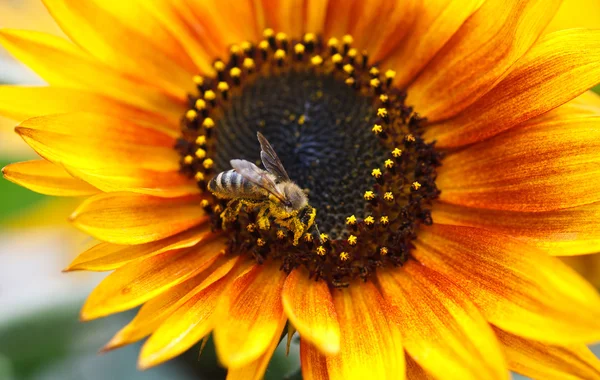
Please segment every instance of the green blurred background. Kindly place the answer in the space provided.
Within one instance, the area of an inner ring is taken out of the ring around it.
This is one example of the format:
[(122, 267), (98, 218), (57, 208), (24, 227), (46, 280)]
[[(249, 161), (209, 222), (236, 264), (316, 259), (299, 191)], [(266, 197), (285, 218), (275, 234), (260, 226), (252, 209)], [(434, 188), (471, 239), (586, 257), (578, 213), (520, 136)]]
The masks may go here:
[[(25, 379), (91, 379), (145, 379), (223, 379), (225, 372), (218, 366), (211, 341), (199, 359), (196, 346), (181, 357), (159, 367), (141, 373), (136, 367), (139, 344), (101, 355), (96, 353), (136, 312), (132, 311), (96, 321), (81, 324), (78, 320), (78, 310), (90, 290), (103, 278), (103, 274), (76, 273), (64, 274), (60, 271), (81, 251), (92, 243), (91, 239), (69, 227), (65, 219), (76, 203), (69, 200), (56, 200), (29, 191), (0, 178), (0, 380)], [(61, 33), (38, 0), (0, 0), (0, 27), (41, 30), (60, 35)], [(580, 26), (591, 27), (600, 26), (600, 0), (567, 0), (550, 28), (555, 29)], [(0, 168), (12, 162), (34, 158), (33, 154), (15, 134), (11, 133), (14, 122), (0, 118)], [(284, 344), (280, 345), (267, 371), (266, 379), (299, 379), (298, 347), (294, 340), (290, 355), (286, 357)], [(32, 72), (13, 60), (0, 49), (0, 83), (21, 84), (42, 84)], [(596, 264), (580, 266), (586, 270), (598, 267), (598, 258), (592, 258)], [(600, 85), (594, 89), (600, 93)]]

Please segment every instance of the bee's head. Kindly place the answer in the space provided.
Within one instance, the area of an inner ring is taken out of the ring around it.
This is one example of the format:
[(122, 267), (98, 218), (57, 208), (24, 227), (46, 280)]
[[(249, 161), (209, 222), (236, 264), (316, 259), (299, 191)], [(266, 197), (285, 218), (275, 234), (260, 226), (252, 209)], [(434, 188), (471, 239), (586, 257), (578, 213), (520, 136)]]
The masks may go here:
[(302, 189), (295, 184), (291, 182), (283, 185), (283, 191), (285, 195), (285, 200), (283, 204), (286, 208), (288, 212), (297, 211), (301, 210), (308, 205), (308, 199), (306, 195)]

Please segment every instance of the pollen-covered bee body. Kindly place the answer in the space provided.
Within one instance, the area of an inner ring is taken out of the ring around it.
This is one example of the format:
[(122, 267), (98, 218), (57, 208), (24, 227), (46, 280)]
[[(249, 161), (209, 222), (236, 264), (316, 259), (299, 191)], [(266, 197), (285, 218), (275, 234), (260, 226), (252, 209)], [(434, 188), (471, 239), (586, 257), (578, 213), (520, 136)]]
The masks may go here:
[(261, 159), (266, 170), (261, 169), (251, 162), (240, 159), (230, 160), (233, 169), (220, 173), (209, 182), (208, 189), (216, 196), (223, 199), (231, 199), (221, 216), (224, 225), (235, 220), (243, 205), (250, 211), (258, 209), (257, 218), (257, 223), (260, 229), (269, 229), (271, 217), (279, 225), (288, 229), (294, 233), (294, 245), (298, 244), (300, 237), (312, 227), (317, 228), (314, 223), (317, 210), (310, 206), (305, 192), (290, 179), (274, 150), (262, 134), (257, 133), (261, 148)]

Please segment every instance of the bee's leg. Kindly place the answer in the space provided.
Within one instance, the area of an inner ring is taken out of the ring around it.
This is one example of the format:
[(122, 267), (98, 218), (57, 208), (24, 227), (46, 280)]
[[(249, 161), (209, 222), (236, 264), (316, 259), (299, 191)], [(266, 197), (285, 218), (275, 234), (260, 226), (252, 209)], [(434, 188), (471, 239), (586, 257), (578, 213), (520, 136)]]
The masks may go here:
[(257, 223), (259, 228), (263, 230), (267, 230), (270, 229), (270, 222), (269, 218), (270, 214), (270, 208), (268, 207), (264, 207), (262, 208), (261, 208), (257, 215)]
[(222, 226), (225, 230), (227, 222), (233, 222), (236, 220), (243, 205), (240, 199), (234, 199), (229, 201), (224, 211), (220, 215), (222, 222)]

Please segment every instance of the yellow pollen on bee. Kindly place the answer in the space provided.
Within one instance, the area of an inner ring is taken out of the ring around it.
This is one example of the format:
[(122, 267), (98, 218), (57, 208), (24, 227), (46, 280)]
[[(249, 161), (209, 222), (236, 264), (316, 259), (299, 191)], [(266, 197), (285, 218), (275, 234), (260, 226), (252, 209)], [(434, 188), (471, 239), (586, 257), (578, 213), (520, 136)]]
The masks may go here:
[(386, 108), (378, 108), (377, 112), (377, 116), (382, 117), (386, 117), (388, 116), (388, 112)]
[(281, 60), (285, 59), (286, 55), (286, 52), (282, 49), (278, 49), (275, 53), (274, 55), (275, 59), (280, 60)]
[(386, 225), (389, 224), (389, 217), (387, 216), (381, 216), (380, 218), (380, 222), (382, 225)]
[(269, 46), (269, 45), (268, 41), (262, 40), (264, 41), (261, 41), (258, 45), (259, 49), (264, 50), (268, 50)]
[(347, 34), (342, 37), (342, 40), (345, 45), (349, 45), (353, 43), (353, 41), (354, 41), (352, 36), (348, 34)]
[(401, 156), (402, 154), (402, 150), (398, 148), (395, 148), (391, 153), (393, 157), (397, 158)]
[(316, 38), (315, 34), (311, 33), (306, 33), (304, 36), (304, 42), (307, 43), (315, 42)]
[(273, 37), (275, 34), (274, 30), (271, 28), (265, 28), (263, 32), (263, 37), (268, 39), (269, 38)]
[(311, 63), (312, 65), (317, 66), (321, 65), (323, 62), (323, 58), (319, 55), (317, 55), (311, 58)]
[(392, 192), (386, 192), (383, 197), (386, 201), (390, 202), (394, 200), (394, 197)]
[(303, 44), (299, 43), (298, 43), (294, 46), (294, 50), (296, 54), (303, 54), (305, 51), (305, 46)]
[(251, 58), (245, 58), (242, 65), (243, 65), (243, 67), (247, 69), (251, 69), (254, 68), (255, 64), (253, 59)]
[(375, 88), (379, 87), (381, 83), (379, 79), (375, 78), (374, 78), (370, 80), (370, 86), (374, 88)]
[(198, 115), (196, 111), (194, 110), (188, 110), (186, 113), (186, 119), (191, 122), (192, 122), (196, 119)]
[(192, 164), (194, 159), (193, 156), (189, 155), (186, 155), (183, 160), (185, 164), (189, 165)]
[(381, 94), (379, 97), (380, 101), (383, 103), (387, 103), (389, 100), (389, 96), (386, 94)]
[(364, 221), (367, 226), (372, 226), (375, 222), (375, 218), (374, 220), (373, 216), (369, 216), (365, 218)]
[(216, 95), (214, 91), (212, 90), (207, 90), (204, 94), (204, 99), (210, 101), (211, 101), (216, 99)]
[(194, 83), (198, 86), (202, 86), (204, 83), (204, 78), (202, 76), (196, 75), (193, 78)]
[(215, 125), (215, 124), (212, 118), (208, 117), (203, 121), (202, 126), (206, 128), (206, 129), (210, 129), (214, 127)]
[(206, 199), (202, 199), (204, 200), (201, 200), (200, 205), (201, 207), (205, 208), (209, 206), (210, 206), (210, 202)]
[(411, 134), (407, 134), (405, 138), (406, 141), (408, 142), (412, 142), (416, 141), (415, 136)]
[(354, 71), (354, 66), (351, 64), (347, 64), (343, 66), (344, 71), (348, 74), (352, 74)]
[(326, 253), (326, 249), (322, 246), (320, 246), (316, 248), (316, 253), (320, 256), (324, 256)]
[(329, 238), (328, 234), (324, 233), (321, 233), (320, 236), (321, 241), (324, 242), (326, 242), (330, 239)]
[(351, 225), (355, 225), (357, 221), (357, 217), (356, 219), (355, 215), (352, 215), (346, 218), (346, 224)]
[(336, 37), (333, 37), (329, 39), (327, 44), (328, 44), (329, 47), (338, 47), (336, 46), (340, 43), (339, 42)]
[(282, 230), (278, 230), (276, 233), (276, 237), (279, 239), (284, 239), (286, 236), (285, 232)]
[(218, 83), (217, 87), (219, 91), (224, 92), (229, 90), (229, 86), (228, 83), (223, 81)]
[(375, 195), (373, 191), (369, 190), (367, 192), (366, 190), (363, 196), (365, 200), (369, 201), (374, 199), (375, 197)]
[(377, 135), (382, 133), (383, 131), (383, 127), (381, 125), (377, 124), (375, 124), (372, 129), (372, 132)]
[(201, 135), (199, 136), (198, 136), (195, 142), (197, 143), (195, 144), (202, 146), (206, 144), (206, 137), (205, 135)]
[(205, 169), (211, 169), (214, 165), (214, 161), (210, 158), (206, 158), (203, 162), (202, 164)]
[(232, 67), (234, 68), (230, 69), (230, 76), (234, 78), (240, 77), (241, 75), (241, 69), (237, 67)]
[(372, 170), (371, 175), (375, 178), (377, 179), (381, 177), (382, 175), (382, 173), (380, 169), (378, 168), (376, 168)]
[(418, 182), (416, 181), (411, 184), (413, 185), (411, 185), (414, 190), (418, 190), (422, 185)]
[(204, 173), (200, 172), (197, 172), (194, 176), (195, 180), (198, 181), (202, 181), (206, 178), (205, 177)]
[(214, 69), (218, 72), (221, 72), (225, 70), (225, 63), (222, 61), (215, 61), (213, 65)]
[(356, 245), (357, 243), (358, 237), (354, 235), (351, 235), (347, 238), (347, 242), (352, 246)]
[(261, 247), (265, 245), (266, 245), (266, 241), (264, 239), (260, 238), (258, 238), (256, 242), (259, 247)]
[(276, 40), (281, 42), (287, 40), (287, 34), (282, 32), (280, 32), (276, 34)]
[(342, 62), (343, 58), (341, 54), (337, 53), (333, 55), (332, 58), (331, 57), (333, 63), (337, 64), (341, 62)]
[(377, 67), (373, 67), (369, 70), (369, 74), (373, 76), (375, 76), (379, 75), (379, 69)]
[(387, 169), (391, 169), (395, 164), (393, 160), (389, 159), (388, 159), (384, 162), (384, 165)]
[(390, 69), (385, 72), (385, 77), (388, 79), (394, 79), (396, 75), (396, 73), (395, 71)]
[(381, 247), (379, 251), (379, 253), (383, 256), (387, 255), (389, 253), (389, 249), (386, 247)]
[(341, 252), (339, 256), (340, 260), (345, 261), (347, 261), (349, 258), (349, 253), (344, 251), (345, 252)]
[(195, 103), (195, 108), (199, 110), (202, 110), (206, 108), (206, 103), (204, 99), (197, 99)]
[(257, 225), (254, 223), (249, 223), (246, 227), (247, 231), (252, 232), (256, 231), (257, 229)]
[(200, 148), (196, 150), (195, 155), (196, 157), (200, 159), (204, 159), (206, 156), (206, 151), (203, 149)]

